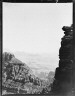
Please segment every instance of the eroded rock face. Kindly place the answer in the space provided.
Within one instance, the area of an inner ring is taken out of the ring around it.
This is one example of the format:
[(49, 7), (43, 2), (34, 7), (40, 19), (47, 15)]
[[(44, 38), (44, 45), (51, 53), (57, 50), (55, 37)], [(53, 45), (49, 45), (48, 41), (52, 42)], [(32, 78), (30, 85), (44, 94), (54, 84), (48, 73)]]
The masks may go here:
[(24, 63), (16, 58), (13, 54), (6, 52), (4, 53), (3, 53), (2, 68), (2, 94), (12, 94), (10, 93), (15, 94), (46, 94), (51, 91), (50, 82), (51, 82), (54, 81), (50, 78), (49, 77), (50, 83), (49, 81), (42, 80), (38, 77), (35, 76), (30, 68)]
[(61, 43), (61, 47), (59, 51), (59, 60), (60, 58), (59, 62), (59, 66), (60, 67), (56, 68), (55, 77), (54, 76), (55, 79), (52, 86), (52, 92), (56, 94), (66, 94), (71, 91), (72, 87), (72, 71), (73, 57), (73, 51), (72, 53), (73, 48), (72, 43), (73, 45), (73, 26), (70, 27), (66, 26), (65, 26), (61, 29), (63, 30), (65, 35), (64, 36), (62, 39)]
[(2, 90), (7, 90), (8, 92), (11, 91), (14, 93), (20, 93), (20, 91), (23, 91), (21, 93), (26, 93), (30, 92), (31, 93), (29, 89), (26, 89), (31, 87), (28, 87), (33, 85), (36, 86), (34, 85), (38, 86), (36, 85), (40, 86), (40, 82), (41, 83), (38, 77), (37, 79), (32, 73), (32, 70), (24, 63), (17, 59), (13, 54), (5, 52), (4, 54), (3, 52), (3, 56), (2, 71)]
[(3, 67), (2, 71), (3, 75), (2, 73), (3, 77), (2, 80), (3, 78), (3, 82), (8, 80), (9, 79), (14, 81), (18, 81), (23, 83), (24, 80), (25, 82), (26, 74), (28, 74), (29, 70), (30, 71), (28, 67), (24, 67), (25, 64), (20, 61), (21, 60), (16, 59), (14, 55), (6, 52), (3, 54), (3, 64), (2, 62)]

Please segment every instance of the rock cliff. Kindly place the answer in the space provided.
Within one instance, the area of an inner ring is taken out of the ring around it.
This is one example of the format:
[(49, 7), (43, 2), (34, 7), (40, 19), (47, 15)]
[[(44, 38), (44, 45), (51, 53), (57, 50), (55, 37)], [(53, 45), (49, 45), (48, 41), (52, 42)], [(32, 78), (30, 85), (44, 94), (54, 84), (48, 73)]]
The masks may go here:
[(52, 92), (56, 94), (68, 94), (68, 91), (69, 93), (72, 89), (72, 72), (73, 58), (73, 53), (72, 52), (73, 48), (72, 44), (73, 46), (73, 26), (67, 27), (69, 26), (65, 26), (61, 29), (63, 30), (65, 35), (63, 37), (61, 43), (61, 47), (59, 51), (59, 66), (60, 67), (56, 68), (55, 75), (54, 79), (55, 77), (55, 79), (52, 86)]
[[(3, 52), (3, 58), (2, 62), (3, 60), (2, 65), (2, 90), (6, 90), (6, 91), (18, 94), (19, 93), (30, 94), (28, 93), (32, 94), (37, 92), (34, 91), (38, 91), (40, 89), (39, 86), (41, 86), (41, 80), (37, 77), (34, 76), (36, 75), (33, 75), (32, 71), (27, 65), (16, 58), (13, 54), (5, 52), (4, 54)], [(38, 89), (37, 87), (38, 85)]]

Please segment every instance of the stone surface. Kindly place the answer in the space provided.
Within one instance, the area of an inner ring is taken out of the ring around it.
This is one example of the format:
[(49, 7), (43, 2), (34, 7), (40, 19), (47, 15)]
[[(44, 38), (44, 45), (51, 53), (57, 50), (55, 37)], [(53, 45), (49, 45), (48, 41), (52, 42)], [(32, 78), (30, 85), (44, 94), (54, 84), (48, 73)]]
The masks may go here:
[[(24, 63), (16, 58), (13, 54), (6, 52), (4, 53), (3, 53), (2, 68), (2, 94), (5, 94), (5, 91), (7, 95), (9, 93), (18, 94), (24, 94), (22, 93), (27, 94), (44, 94), (48, 93), (48, 91), (52, 90), (50, 89), (52, 88), (47, 86), (49, 85), (47, 81), (43, 80), (38, 77), (35, 76), (30, 68)], [(50, 80), (49, 84), (51, 82)], [(50, 79), (51, 81), (51, 78)]]
[(62, 40), (61, 43), (61, 47), (59, 51), (59, 60), (60, 58), (59, 62), (59, 66), (60, 67), (56, 68), (55, 75), (54, 79), (55, 77), (55, 79), (52, 86), (52, 92), (56, 94), (62, 94), (60, 95), (64, 94), (68, 94), (68, 91), (69, 93), (72, 89), (72, 72), (73, 58), (73, 54), (72, 50), (73, 48), (72, 43), (73, 45), (72, 41), (73, 43), (73, 25), (69, 27), (67, 26), (65, 26), (61, 29), (63, 30), (65, 35), (63, 37), (61, 40)]
[[(20, 92), (18, 93), (22, 93), (19, 91), (23, 91), (22, 94), (24, 92), (25, 93), (29, 91), (27, 91), (28, 89), (23, 87), (27, 86), (25, 85), (30, 86), (35, 85), (33, 86), (37, 85), (40, 86), (40, 82), (41, 83), (39, 79), (40, 78), (35, 77), (32, 73), (32, 71), (27, 65), (16, 58), (13, 54), (5, 52), (4, 54), (3, 52), (3, 56), (2, 71), (2, 90), (7, 90), (9, 92), (10, 91), (14, 93), (16, 92), (16, 93)], [(30, 88), (29, 86), (28, 88)]]

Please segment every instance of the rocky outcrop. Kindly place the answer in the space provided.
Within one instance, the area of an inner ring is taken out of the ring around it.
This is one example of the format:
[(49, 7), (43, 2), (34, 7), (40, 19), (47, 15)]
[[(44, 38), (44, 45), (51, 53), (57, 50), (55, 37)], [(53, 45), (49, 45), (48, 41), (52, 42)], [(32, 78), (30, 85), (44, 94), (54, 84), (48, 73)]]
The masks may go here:
[(3, 70), (2, 71), (4, 72), (2, 72), (4, 76), (5, 77), (4, 73), (5, 75), (6, 73), (6, 79), (13, 79), (14, 80), (19, 79), (18, 75), (19, 77), (20, 75), (20, 80), (22, 77), (23, 79), (25, 74), (23, 73), (26, 73), (31, 70), (27, 67), (29, 66), (25, 66), (27, 65), (21, 62), (21, 61), (16, 58), (15, 57), (14, 55), (6, 52), (3, 54), (3, 63), (2, 64)]
[(66, 94), (72, 90), (72, 72), (73, 58), (73, 54), (72, 49), (73, 51), (73, 45), (72, 47), (73, 43), (73, 26), (69, 27), (65, 26), (61, 29), (63, 30), (65, 35), (64, 36), (62, 39), (61, 43), (61, 47), (59, 51), (59, 60), (60, 58), (59, 62), (59, 66), (60, 67), (56, 68), (55, 75), (54, 79), (55, 77), (55, 79), (52, 86), (52, 91), (50, 92), (57, 94), (62, 94), (60, 95), (65, 94)]
[[(39, 89), (39, 86), (41, 86), (41, 82), (39, 78), (34, 76), (32, 73), (32, 71), (27, 65), (16, 58), (15, 57), (13, 54), (5, 52), (4, 54), (3, 52), (3, 58), (2, 62), (3, 60), (2, 65), (2, 90), (5, 90), (9, 92), (9, 91), (14, 93), (18, 93), (16, 94), (21, 93), (27, 93), (25, 94), (29, 93), (31, 94), (34, 93), (36, 92), (33, 92), (35, 88), (33, 87), (37, 87), (37, 85)], [(33, 90), (29, 88), (34, 88)], [(38, 91), (38, 89), (36, 90)]]

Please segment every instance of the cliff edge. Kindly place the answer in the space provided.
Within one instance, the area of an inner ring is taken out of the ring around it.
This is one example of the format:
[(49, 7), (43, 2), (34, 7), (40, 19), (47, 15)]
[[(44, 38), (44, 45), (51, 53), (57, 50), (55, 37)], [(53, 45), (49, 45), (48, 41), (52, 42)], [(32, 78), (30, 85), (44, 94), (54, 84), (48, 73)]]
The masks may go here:
[(56, 68), (55, 75), (54, 79), (55, 79), (52, 86), (52, 91), (51, 92), (55, 94), (61, 94), (61, 95), (70, 93), (72, 90), (72, 72), (73, 58), (73, 53), (72, 52), (73, 48), (72, 44), (73, 46), (73, 25), (69, 27), (67, 26), (65, 26), (61, 29), (63, 30), (65, 35), (63, 37), (61, 40), (61, 46), (59, 50), (59, 66), (60, 67)]

